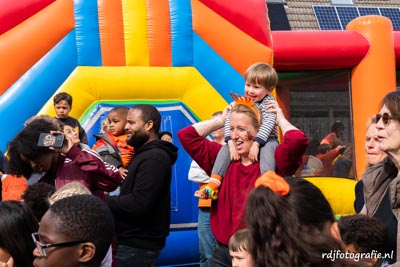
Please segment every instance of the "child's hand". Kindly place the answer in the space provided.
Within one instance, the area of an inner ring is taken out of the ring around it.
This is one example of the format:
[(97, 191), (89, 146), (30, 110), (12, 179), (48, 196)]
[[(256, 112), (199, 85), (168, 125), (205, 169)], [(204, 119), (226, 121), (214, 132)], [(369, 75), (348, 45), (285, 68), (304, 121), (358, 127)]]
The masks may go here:
[(228, 142), (228, 146), (229, 148), (231, 161), (236, 161), (240, 160), (240, 156), (237, 151), (235, 146), (232, 140), (229, 140)]
[(120, 174), (123, 180), (124, 179), (127, 177), (128, 171), (128, 170), (122, 167), (118, 167), (120, 168), (118, 169)]
[(229, 105), (225, 107), (221, 116), (222, 117), (220, 117), (223, 122), (227, 121), (226, 120), (226, 118), (228, 114), (231, 110), (232, 106), (231, 108), (231, 105)]
[(259, 143), (257, 142), (253, 142), (253, 143), (250, 149), (249, 154), (249, 158), (252, 162), (256, 162), (258, 161), (259, 147)]

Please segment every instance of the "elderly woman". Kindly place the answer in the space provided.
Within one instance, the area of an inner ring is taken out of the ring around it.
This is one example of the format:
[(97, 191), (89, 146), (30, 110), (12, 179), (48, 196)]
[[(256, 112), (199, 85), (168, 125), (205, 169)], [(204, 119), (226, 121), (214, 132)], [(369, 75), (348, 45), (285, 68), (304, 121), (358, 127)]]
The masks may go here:
[[(379, 148), (378, 135), (378, 130), (376, 126), (376, 116), (371, 116), (368, 120), (367, 125), (367, 129), (365, 143), (365, 150), (367, 163), (367, 167), (369, 167), (380, 162), (388, 155)], [(354, 207), (357, 213), (360, 212), (364, 205), (363, 181), (363, 180), (357, 182), (355, 187), (356, 199), (355, 197)]]
[[(400, 259), (400, 246), (396, 246), (400, 239), (398, 228), (398, 221), (400, 217), (400, 200), (398, 192), (400, 188), (400, 178), (397, 173), (400, 167), (400, 138), (399, 134), (400, 128), (400, 91), (394, 91), (387, 94), (382, 101), (382, 106), (380, 111), (375, 117), (378, 143), (378, 149), (384, 152), (388, 156), (379, 162), (367, 168), (362, 178), (364, 189), (364, 197), (365, 203), (361, 212), (369, 216), (377, 218), (384, 222), (387, 228), (387, 237), (388, 235), (387, 250), (388, 253), (393, 253), (393, 259), (388, 259), (390, 263), (396, 262), (396, 259)], [(374, 156), (369, 158), (377, 160), (382, 158)]]
[(370, 118), (368, 127), (367, 128), (365, 143), (366, 158), (368, 166), (371, 166), (381, 161), (387, 156), (386, 153), (379, 148), (378, 131), (376, 123), (376, 119), (375, 116), (372, 118)]
[[(256, 115), (257, 110), (253, 108), (243, 105), (236, 105), (232, 108), (230, 121), (231, 125), (231, 137), (235, 144), (237, 150), (240, 155), (240, 160), (231, 162), (227, 170), (226, 175), (221, 185), (218, 200), (213, 203), (211, 209), (211, 227), (217, 241), (218, 241), (211, 260), (209, 266), (231, 266), (232, 262), (227, 245), (234, 232), (245, 227), (243, 213), (247, 196), (251, 189), (253, 189), (255, 181), (260, 175), (260, 169), (259, 162), (252, 162), (249, 157), (249, 151), (253, 141), (252, 137), (255, 136), (260, 125)], [(206, 121), (200, 122), (179, 131), (178, 136), (184, 148), (195, 161), (209, 174), (215, 161), (218, 152), (221, 148), (220, 144), (207, 140), (205, 137), (216, 129), (223, 128), (226, 111), (223, 116)], [(273, 112), (277, 112), (277, 123), (280, 127), (284, 136), (283, 143), (278, 146), (275, 153), (277, 172), (283, 175), (292, 174), (295, 172), (301, 162), (301, 158), (308, 144), (307, 136), (288, 122), (283, 115), (277, 104), (272, 103), (267, 107)]]

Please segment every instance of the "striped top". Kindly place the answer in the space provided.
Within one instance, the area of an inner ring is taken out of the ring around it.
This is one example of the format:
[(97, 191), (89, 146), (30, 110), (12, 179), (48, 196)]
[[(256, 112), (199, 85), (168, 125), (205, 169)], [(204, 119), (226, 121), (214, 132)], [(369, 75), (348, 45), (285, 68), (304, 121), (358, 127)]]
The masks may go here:
[[(260, 110), (262, 118), (262, 122), (258, 132), (254, 139), (256, 141), (261, 145), (265, 144), (269, 138), (277, 138), (278, 136), (276, 124), (276, 113), (267, 112), (266, 108), (266, 103), (269, 101), (276, 101), (274, 97), (270, 95), (266, 95), (262, 100), (258, 102), (254, 102), (255, 106)], [(231, 113), (229, 112), (226, 120), (224, 129), (225, 133), (225, 141), (227, 142), (231, 139), (230, 132), (230, 117)]]

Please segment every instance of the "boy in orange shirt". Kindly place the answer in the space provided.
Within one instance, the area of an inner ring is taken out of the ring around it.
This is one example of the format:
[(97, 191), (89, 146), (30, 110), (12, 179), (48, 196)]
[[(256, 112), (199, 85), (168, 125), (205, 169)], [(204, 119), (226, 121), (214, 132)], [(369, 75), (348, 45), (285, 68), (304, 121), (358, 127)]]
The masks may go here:
[(114, 108), (109, 112), (108, 117), (108, 128), (106, 133), (95, 135), (96, 139), (97, 140), (92, 149), (96, 151), (106, 162), (110, 163), (119, 168), (119, 170), (123, 178), (125, 178), (127, 173), (126, 167), (128, 166), (133, 156), (134, 148), (128, 145), (126, 141), (128, 137), (125, 133), (126, 118), (129, 108), (124, 106), (119, 106)]

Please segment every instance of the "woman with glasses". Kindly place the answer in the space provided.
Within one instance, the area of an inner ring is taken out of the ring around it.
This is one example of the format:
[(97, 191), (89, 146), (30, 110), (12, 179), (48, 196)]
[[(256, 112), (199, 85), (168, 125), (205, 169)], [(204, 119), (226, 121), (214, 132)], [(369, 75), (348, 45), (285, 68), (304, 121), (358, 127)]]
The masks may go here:
[(400, 165), (400, 91), (394, 91), (389, 93), (383, 98), (380, 111), (375, 117), (376, 136), (378, 149), (384, 152), (388, 156), (379, 162), (375, 162), (368, 167), (364, 173), (362, 178), (364, 199), (365, 203), (360, 213), (376, 218), (385, 223), (387, 230), (387, 234), (388, 240), (386, 248), (386, 253), (393, 253), (393, 257), (387, 261), (390, 263), (395, 263), (396, 259), (400, 260), (400, 232), (398, 229), (398, 222), (400, 218), (400, 195), (398, 192), (400, 188), (400, 176), (398, 176), (398, 172)]
[(35, 246), (31, 236), (32, 232), (37, 232), (38, 228), (38, 223), (35, 216), (28, 206), (23, 203), (9, 200), (11, 201), (6, 201), (0, 202), (0, 266), (15, 267), (28, 267), (33, 266), (33, 256), (32, 252)]

